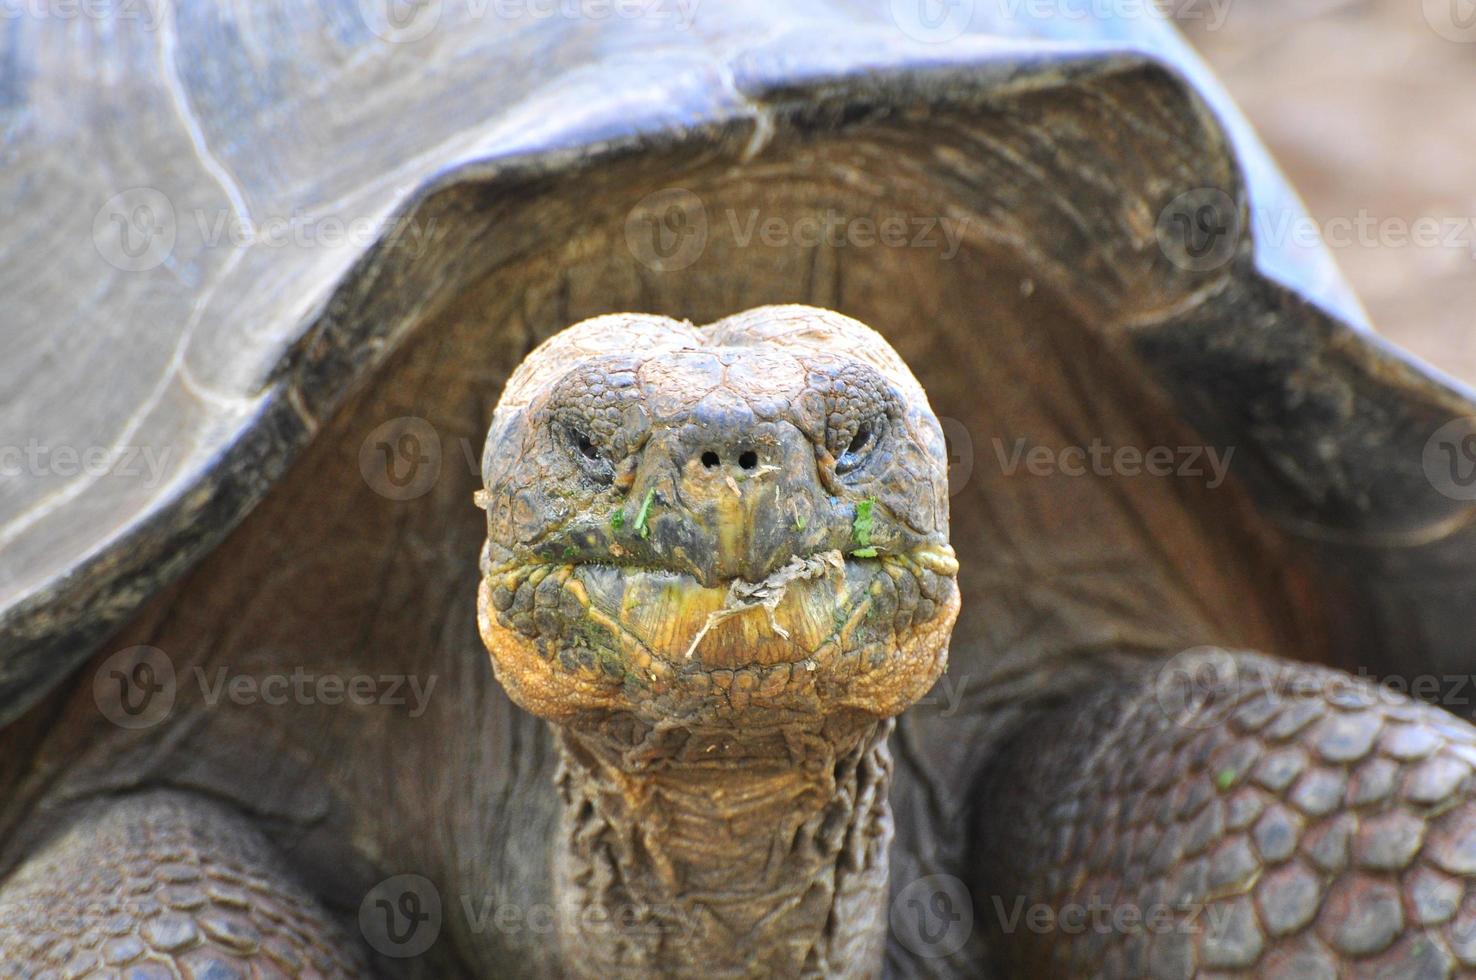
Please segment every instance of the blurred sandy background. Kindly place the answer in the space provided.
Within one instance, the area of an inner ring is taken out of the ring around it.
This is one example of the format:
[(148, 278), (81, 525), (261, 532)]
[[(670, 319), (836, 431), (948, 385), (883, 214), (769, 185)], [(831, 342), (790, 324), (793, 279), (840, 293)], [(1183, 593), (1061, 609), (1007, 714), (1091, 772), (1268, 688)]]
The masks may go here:
[[(1351, 241), (1333, 247), (1334, 255), (1381, 333), (1451, 374), (1476, 385), (1476, 0), (1229, 0), (1221, 25), (1213, 24), (1210, 0), (1175, 0), (1180, 26), (1206, 57), (1260, 133), (1321, 226), (1339, 218), (1396, 228), (1395, 234), (1350, 235)], [(1423, 217), (1441, 221), (1441, 239), (1459, 238), (1459, 245), (1423, 246), (1397, 241), (1398, 218), (1410, 224)]]

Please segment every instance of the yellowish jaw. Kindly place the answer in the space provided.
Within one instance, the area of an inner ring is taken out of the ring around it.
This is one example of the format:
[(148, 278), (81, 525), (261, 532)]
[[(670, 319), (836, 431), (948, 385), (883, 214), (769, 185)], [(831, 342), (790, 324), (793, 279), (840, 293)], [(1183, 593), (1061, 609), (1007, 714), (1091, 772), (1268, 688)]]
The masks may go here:
[(957, 611), (956, 562), (946, 545), (910, 555), (846, 561), (836, 552), (794, 561), (764, 582), (705, 588), (692, 577), (672, 571), (597, 564), (534, 565), (493, 573), (483, 580), (479, 598), (479, 624), (500, 680), (524, 707), (545, 717), (568, 717), (584, 710), (635, 708), (688, 710), (717, 695), (731, 709), (735, 689), (741, 701), (781, 705), (820, 696), (883, 714), (924, 694), (946, 663), (946, 637)]

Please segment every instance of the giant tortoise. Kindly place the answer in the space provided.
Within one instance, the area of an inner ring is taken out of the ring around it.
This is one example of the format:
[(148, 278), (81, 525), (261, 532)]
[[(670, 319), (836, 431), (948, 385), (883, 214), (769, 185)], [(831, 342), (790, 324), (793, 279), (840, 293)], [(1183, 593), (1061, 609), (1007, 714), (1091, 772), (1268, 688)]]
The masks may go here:
[(1171, 27), (1038, 4), (824, 3), (287, 3), (25, 7), (3, 24), (5, 351), (0, 412), (0, 975), (25, 977), (526, 976), (1446, 976), (1476, 968), (1476, 729), (1468, 723), (1476, 611), (1476, 401), (1377, 338), (1317, 241), (1276, 233), (1305, 214), (1246, 125)]

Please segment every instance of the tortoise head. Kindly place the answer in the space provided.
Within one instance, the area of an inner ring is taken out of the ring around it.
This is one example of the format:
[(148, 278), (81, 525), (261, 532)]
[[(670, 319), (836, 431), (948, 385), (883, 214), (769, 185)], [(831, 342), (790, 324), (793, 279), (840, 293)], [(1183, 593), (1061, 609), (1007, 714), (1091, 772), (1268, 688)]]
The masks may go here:
[(663, 317), (631, 314), (601, 316), (570, 327), (538, 347), (513, 374), (494, 414), (482, 462), (488, 537), (483, 553), (478, 622), (499, 679), (519, 705), (553, 721), (628, 710), (649, 724), (796, 721), (846, 710), (889, 718), (925, 694), (942, 671), (959, 602), (948, 532), (946, 456), (941, 430), (921, 388), (896, 353), (869, 327), (830, 311), (787, 305), (754, 309), (701, 328)]

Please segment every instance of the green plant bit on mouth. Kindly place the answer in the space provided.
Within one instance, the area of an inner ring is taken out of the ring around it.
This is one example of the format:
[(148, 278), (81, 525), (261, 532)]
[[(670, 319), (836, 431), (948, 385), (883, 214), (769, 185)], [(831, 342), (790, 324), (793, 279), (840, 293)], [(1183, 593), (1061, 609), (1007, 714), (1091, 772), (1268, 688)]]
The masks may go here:
[(613, 530), (618, 531), (622, 529), (625, 523), (623, 508), (615, 510), (610, 516), (609, 525)]
[(871, 534), (874, 522), (873, 511), (875, 500), (869, 497), (857, 503), (855, 517), (853, 521), (853, 536), (859, 547), (850, 553), (855, 557), (869, 558), (877, 556), (877, 550), (871, 543)]
[(566, 559), (574, 558), (578, 554), (577, 549), (572, 546), (566, 546), (563, 550), (563, 557)]
[(793, 518), (793, 526), (796, 532), (800, 533), (804, 531), (808, 524), (808, 518), (801, 512), (797, 501), (790, 499), (787, 503)]
[(647, 491), (634, 523), (635, 528), (641, 538), (645, 539), (649, 537), (649, 528), (647, 524), (647, 520), (656, 491), (653, 487)]

